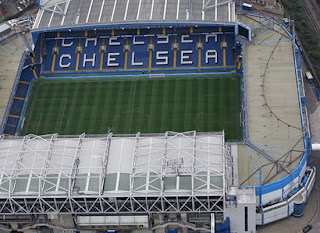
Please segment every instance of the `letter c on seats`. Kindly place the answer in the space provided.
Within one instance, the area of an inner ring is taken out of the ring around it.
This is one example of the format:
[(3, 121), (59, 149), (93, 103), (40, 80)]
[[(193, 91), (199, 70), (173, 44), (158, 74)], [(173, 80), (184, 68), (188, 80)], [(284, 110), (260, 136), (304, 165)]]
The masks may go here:
[(63, 64), (63, 59), (67, 59), (71, 60), (71, 55), (69, 54), (64, 54), (60, 57), (59, 66), (62, 68), (68, 68), (71, 64), (69, 61), (67, 64)]

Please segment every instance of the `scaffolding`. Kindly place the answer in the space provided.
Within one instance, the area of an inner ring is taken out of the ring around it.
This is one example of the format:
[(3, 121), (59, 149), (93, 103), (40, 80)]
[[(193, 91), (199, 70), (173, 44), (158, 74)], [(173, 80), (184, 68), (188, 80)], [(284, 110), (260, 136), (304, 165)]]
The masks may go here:
[(195, 131), (180, 133), (167, 131), (163, 136), (144, 136), (139, 133), (132, 137), (115, 136), (111, 133), (102, 137), (89, 137), (82, 133), (78, 138), (60, 137), (56, 134), (40, 136), (34, 135), (28, 135), (22, 138), (11, 139), (1, 138), (0, 143), (0, 214), (43, 214), (52, 212), (59, 213), (67, 212), (72, 213), (94, 214), (103, 213), (111, 214), (124, 213), (149, 213), (208, 212), (223, 213), (224, 209), (225, 195), (231, 176), (231, 161), (229, 149), (224, 145), (224, 132), (198, 135)]

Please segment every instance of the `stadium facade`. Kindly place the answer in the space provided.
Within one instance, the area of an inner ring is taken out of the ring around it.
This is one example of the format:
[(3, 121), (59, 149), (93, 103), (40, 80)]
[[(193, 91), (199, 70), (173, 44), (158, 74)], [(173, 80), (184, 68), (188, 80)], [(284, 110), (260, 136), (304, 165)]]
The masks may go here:
[[(71, 0), (39, 0), (39, 10), (32, 29), (33, 48), (28, 47), (22, 57), (16, 80), (2, 125), (3, 136), (0, 141), (0, 199), (1, 229), (7, 231), (15, 230), (24, 231), (36, 228), (41, 230), (66, 231), (109, 230), (145, 232), (151, 231), (162, 232), (175, 229), (184, 232), (255, 232), (257, 227), (292, 215), (301, 216), (315, 181), (316, 169), (307, 161), (311, 155), (309, 125), (298, 49), (295, 45), (294, 28), (286, 28), (266, 17), (250, 14), (236, 15), (235, 1), (229, 0), (202, 1), (182, 0)], [(195, 131), (177, 132), (167, 130), (161, 133), (125, 135), (116, 134), (107, 129), (105, 135), (59, 135), (55, 132), (40, 136), (32, 134), (20, 136), (21, 130), (28, 122), (25, 112), (33, 80), (38, 79), (54, 79), (102, 77), (135, 77), (163, 78), (192, 74), (198, 78), (205, 74), (237, 74), (241, 74), (242, 110), (239, 114), (242, 132), (242, 141), (225, 141), (225, 132), (199, 132)], [(19, 40), (24, 34), (17, 32), (14, 36)]]

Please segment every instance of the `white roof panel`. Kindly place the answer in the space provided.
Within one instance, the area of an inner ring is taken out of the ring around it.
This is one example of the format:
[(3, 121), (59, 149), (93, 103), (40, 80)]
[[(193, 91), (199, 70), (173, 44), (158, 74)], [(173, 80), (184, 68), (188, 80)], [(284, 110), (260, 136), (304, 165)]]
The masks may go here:
[(178, 0), (89, 0), (85, 1), (81, 0), (43, 0), (33, 29), (38, 30), (56, 29), (63, 28), (68, 29), (86, 26), (86, 27), (99, 25), (104, 26), (130, 24), (135, 25), (159, 23), (173, 24), (182, 23), (188, 23), (206, 24), (210, 23), (217, 24), (235, 24), (235, 2), (232, 0), (208, 0), (200, 1)]
[(31, 135), (16, 139), (0, 139), (0, 193), (7, 196), (9, 192), (13, 195), (39, 195), (60, 194), (65, 195), (69, 193), (73, 195), (94, 194), (104, 193), (106, 195), (134, 195), (162, 193), (179, 193), (179, 195), (188, 195), (192, 191), (201, 193), (224, 192), (222, 187), (224, 176), (223, 164), (224, 148), (224, 134), (218, 134), (196, 135), (195, 131), (183, 133), (167, 132), (166, 134), (157, 136), (141, 136), (138, 132), (137, 136), (127, 137), (109, 135), (102, 137), (88, 137), (83, 134), (76, 138), (69, 138), (63, 137), (59, 138), (57, 134), (41, 136)]

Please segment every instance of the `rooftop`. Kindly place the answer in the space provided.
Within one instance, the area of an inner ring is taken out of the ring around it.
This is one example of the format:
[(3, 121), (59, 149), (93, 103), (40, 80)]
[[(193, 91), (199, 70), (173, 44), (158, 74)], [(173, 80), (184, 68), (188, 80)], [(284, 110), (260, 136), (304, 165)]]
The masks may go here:
[(239, 20), (251, 27), (253, 35), (253, 42), (245, 47), (246, 67), (248, 119), (247, 125), (249, 134), (247, 136), (249, 144), (238, 146), (239, 170), (239, 185), (254, 186), (259, 186), (260, 179), (259, 168), (261, 165), (261, 185), (273, 182), (284, 178), (298, 166), (305, 153), (303, 131), (301, 118), (294, 57), (291, 38), (281, 26), (274, 24), (270, 21), (265, 19), (247, 15), (239, 16)]
[(98, 137), (88, 137), (84, 134), (72, 138), (60, 137), (56, 134), (43, 136), (29, 135), (22, 138), (0, 140), (0, 196), (15, 195), (64, 195), (68, 194), (75, 195), (97, 195), (102, 193), (106, 196), (126, 197), (130, 195), (139, 196), (178, 195), (182, 196), (199, 195), (223, 195), (225, 188), (225, 164), (227, 160), (224, 156), (229, 156), (224, 144), (224, 133), (198, 134), (194, 131), (182, 133), (168, 132), (160, 136), (144, 136), (139, 134), (127, 137), (116, 137), (111, 134)]
[(85, 0), (40, 0), (40, 8), (33, 29), (38, 30), (68, 29), (95, 26), (100, 26), (104, 27), (112, 25), (139, 25), (144, 24), (148, 25), (157, 23), (162, 24), (188, 24), (192, 23), (201, 24), (234, 24), (236, 20), (235, 11), (235, 2), (232, 0), (206, 0), (202, 1), (182, 0)]
[[(16, 82), (18, 81), (16, 78), (18, 74), (19, 68), (24, 65), (20, 63), (24, 57), (24, 53), (28, 50), (28, 44), (31, 44), (31, 33), (27, 32), (18, 33), (15, 31), (11, 31), (10, 33), (0, 38), (0, 116), (2, 120), (5, 116), (9, 100)], [(1, 130), (3, 125), (0, 126)]]

